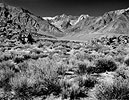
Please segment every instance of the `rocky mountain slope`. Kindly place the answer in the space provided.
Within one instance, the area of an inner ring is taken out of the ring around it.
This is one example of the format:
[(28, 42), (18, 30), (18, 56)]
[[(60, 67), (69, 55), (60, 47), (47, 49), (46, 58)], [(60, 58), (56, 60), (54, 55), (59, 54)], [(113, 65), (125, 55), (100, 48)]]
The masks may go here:
[(63, 36), (63, 33), (56, 27), (47, 21), (42, 19), (41, 17), (37, 16), (36, 16), (28, 11), (22, 8), (15, 7), (11, 6), (1, 3), (0, 6), (0, 35), (1, 37), (5, 37), (9, 39), (14, 38), (16, 38), (20, 35), (18, 34), (25, 35), (22, 37), (27, 37), (28, 34), (34, 35), (35, 37), (35, 34), (32, 33), (36, 33), (36, 35), (41, 37), (41, 36), (46, 37), (52, 37), (52, 38), (57, 36), (58, 37)]
[(54, 17), (43, 17), (43, 19), (48, 21), (52, 24), (57, 27), (64, 32), (67, 30), (72, 28), (72, 26), (74, 26), (79, 22), (82, 20), (87, 18), (88, 17), (90, 16), (86, 15), (82, 15), (78, 17), (79, 16), (72, 16), (70, 15), (68, 16), (64, 14), (60, 15), (58, 15)]
[(86, 40), (87, 38), (96, 37), (101, 35), (110, 34), (128, 34), (129, 30), (129, 8), (127, 9), (118, 10), (114, 11), (106, 12), (103, 16), (95, 17), (90, 16), (86, 15), (82, 15), (77, 17), (78, 16), (68, 16), (64, 15), (58, 16), (51, 18), (44, 18), (43, 16), (43, 19), (47, 20), (52, 24), (57, 27), (64, 32), (68, 34), (64, 37), (61, 39), (67, 39), (82, 40)]
[(40, 38), (49, 38), (71, 40), (80, 40), (85, 41), (88, 39), (89, 39), (96, 37), (100, 37), (102, 35), (111, 35), (128, 34), (129, 30), (129, 8), (120, 10), (112, 11), (106, 13), (102, 16), (96, 17), (86, 15), (76, 16), (72, 16), (70, 15), (68, 16), (64, 14), (53, 17), (42, 17), (36, 16), (28, 11), (22, 8), (15, 7), (0, 3), (0, 37), (2, 37), (1, 40), (4, 40), (5, 38), (12, 39), (24, 38), (28, 38), (28, 36), (30, 36), (37, 39)]

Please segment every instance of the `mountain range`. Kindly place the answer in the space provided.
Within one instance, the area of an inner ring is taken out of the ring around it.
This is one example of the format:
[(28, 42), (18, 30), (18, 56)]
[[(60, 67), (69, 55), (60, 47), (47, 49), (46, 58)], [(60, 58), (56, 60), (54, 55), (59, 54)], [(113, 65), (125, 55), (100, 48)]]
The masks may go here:
[(25, 36), (23, 37), (27, 37), (29, 33), (32, 37), (37, 39), (40, 38), (48, 38), (70, 40), (85, 41), (92, 38), (96, 38), (105, 35), (121, 35), (125, 34), (128, 35), (129, 31), (129, 8), (120, 10), (110, 11), (105, 13), (101, 16), (96, 17), (87, 15), (83, 15), (77, 16), (68, 15), (62, 14), (64, 15), (58, 15), (54, 17), (43, 17), (37, 16), (27, 10), (18, 7), (14, 7), (6, 4), (0, 3), (0, 39), (8, 38), (9, 39), (17, 39), (19, 35), (19, 34)]

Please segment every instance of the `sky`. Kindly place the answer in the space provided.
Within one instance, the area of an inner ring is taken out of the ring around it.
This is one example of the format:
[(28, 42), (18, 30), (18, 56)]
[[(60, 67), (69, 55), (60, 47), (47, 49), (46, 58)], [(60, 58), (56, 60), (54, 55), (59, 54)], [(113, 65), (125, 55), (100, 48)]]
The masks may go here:
[(34, 14), (38, 16), (46, 17), (50, 17), (63, 14), (69, 15), (78, 16), (82, 14), (87, 14), (91, 16), (100, 16), (104, 14), (106, 12), (120, 9), (124, 9), (129, 7), (129, 0), (0, 0), (0, 2), (3, 2), (13, 6), (20, 7), (24, 8), (28, 10)]

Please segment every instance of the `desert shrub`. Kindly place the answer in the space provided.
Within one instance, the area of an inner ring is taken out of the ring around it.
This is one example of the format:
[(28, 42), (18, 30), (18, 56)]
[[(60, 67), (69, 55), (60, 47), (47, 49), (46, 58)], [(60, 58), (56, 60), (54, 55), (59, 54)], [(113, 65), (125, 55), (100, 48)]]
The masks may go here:
[(47, 78), (47, 75), (50, 76), (49, 79), (50, 77), (53, 78), (53, 77), (59, 75), (55, 72), (57, 72), (58, 68), (57, 64), (52, 60), (51, 60), (48, 58), (40, 58), (37, 60), (30, 60), (28, 63), (28, 64), (30, 67), (31, 69), (31, 66), (34, 66), (39, 69), (43, 71), (44, 75), (46, 75)]
[(26, 99), (30, 98), (34, 96), (39, 96), (48, 95), (52, 93), (55, 95), (57, 95), (61, 92), (61, 88), (58, 82), (59, 82), (58, 80), (58, 76), (56, 67), (54, 63), (55, 62), (53, 62), (48, 59), (38, 59), (37, 61), (33, 60), (30, 60), (30, 61), (18, 64), (18, 68), (22, 71), (21, 72), (16, 74), (15, 76), (10, 79), (10, 84), (12, 88), (16, 93), (16, 96), (17, 98)]
[(57, 72), (58, 74), (59, 75), (65, 75), (65, 73), (67, 70), (67, 69), (66, 65), (62, 64), (60, 65), (59, 63), (58, 68)]
[(5, 92), (3, 88), (0, 88), (0, 99), (2, 100), (3, 99), (4, 100)]
[(24, 54), (23, 56), (25, 60), (27, 60), (31, 58), (30, 54)]
[(114, 57), (115, 61), (121, 63), (121, 65), (124, 61), (124, 56), (120, 55), (118, 55)]
[(61, 58), (59, 54), (58, 53), (54, 53), (52, 56), (52, 60), (53, 59), (57, 62), (61, 61)]
[(40, 58), (36, 61), (32, 60), (33, 61), (29, 62), (29, 66), (34, 66), (38, 69), (40, 70), (41, 74), (39, 75), (40, 77), (39, 82), (47, 89), (46, 93), (48, 94), (53, 93), (57, 94), (60, 93), (61, 89), (60, 85), (57, 83), (59, 82), (58, 79), (58, 75), (57, 70), (58, 72), (58, 67), (56, 63), (52, 60), (51, 60), (48, 58)]
[(6, 49), (3, 47), (3, 44), (0, 44), (0, 50), (1, 52), (5, 52)]
[(70, 97), (70, 90), (71, 84), (70, 83), (66, 81), (61, 79), (60, 82), (61, 88), (62, 86), (62, 90), (61, 94), (63, 99), (66, 99)]
[(81, 75), (86, 74), (90, 74), (95, 73), (96, 69), (96, 68), (93, 62), (91, 62), (87, 60), (83, 61), (85, 62), (76, 61), (78, 68), (78, 70), (76, 72), (79, 74), (83, 74)]
[(100, 44), (95, 44), (94, 46), (94, 50), (98, 52), (100, 50), (104, 49), (104, 46)]
[(37, 54), (33, 53), (29, 56), (31, 56), (31, 59), (37, 60), (39, 57), (39, 55)]
[(0, 62), (5, 61), (6, 61), (12, 58), (12, 55), (9, 53), (4, 53), (4, 52), (0, 54)]
[(89, 54), (81, 51), (81, 52), (78, 51), (74, 53), (76, 59), (80, 61), (84, 61), (86, 59), (90, 61), (94, 60), (93, 59), (93, 57)]
[(124, 62), (128, 67), (129, 65), (129, 55), (127, 55), (124, 60)]
[(102, 73), (108, 71), (113, 71), (117, 69), (117, 66), (115, 62), (111, 60), (107, 59), (98, 59), (95, 64), (96, 65), (96, 69), (95, 72), (98, 73)]
[(84, 98), (88, 97), (88, 93), (89, 89), (92, 89), (95, 85), (97, 83), (97, 79), (94, 77), (88, 75), (84, 76), (82, 78), (82, 76), (77, 79), (78, 81), (78, 86), (75, 87), (75, 86), (71, 88), (70, 93), (70, 98), (71, 100), (74, 99), (72, 100), (77, 99)]
[(38, 54), (39, 59), (40, 58), (43, 58), (48, 57), (48, 54), (40, 53), (42, 54)]
[(84, 58), (90, 61), (93, 61), (94, 60), (93, 56), (87, 53), (83, 56), (86, 56)]
[(21, 47), (24, 49), (32, 48), (33, 46), (30, 44), (24, 44), (23, 46), (23, 43)]
[(48, 80), (42, 80), (38, 77), (41, 77), (41, 75), (36, 75), (32, 74), (31, 76), (27, 75), (31, 73), (25, 74), (27, 73), (22, 73), (24, 74), (20, 74), (12, 78), (10, 84), (11, 85), (13, 90), (14, 90), (16, 94), (15, 97), (23, 99), (27, 99), (27, 100), (32, 98), (34, 96), (39, 96), (48, 95), (54, 92), (55, 90), (57, 94), (58, 91), (59, 93), (59, 89), (58, 87), (60, 86), (58, 86), (53, 83), (52, 83)]
[(42, 48), (44, 45), (44, 43), (40, 41), (41, 42), (38, 42), (37, 46), (38, 48)]
[(49, 47), (53, 44), (52, 42), (48, 41), (47, 40), (44, 44), (44, 46)]
[(11, 85), (10, 87), (9, 82), (10, 78), (14, 76), (15, 72), (13, 69), (16, 67), (12, 64), (10, 63), (12, 62), (7, 61), (6, 62), (2, 62), (0, 65), (0, 88), (4, 88), (6, 92), (7, 91), (11, 89)]
[(70, 100), (73, 100), (81, 98), (86, 97), (85, 89), (83, 88), (81, 88), (77, 85), (79, 84), (74, 84), (64, 81), (61, 83), (60, 83), (62, 87), (62, 93), (61, 91), (62, 97), (63, 99), (67, 99), (70, 98)]
[(82, 61), (86, 58), (84, 58), (85, 52), (76, 51), (75, 53), (74, 51), (75, 58), (78, 60)]
[(12, 59), (14, 59), (14, 62), (19, 63), (24, 61), (24, 57), (21, 55), (17, 55), (19, 56), (16, 56)]
[(71, 57), (70, 57), (69, 61), (69, 65), (74, 66), (78, 65), (77, 64), (78, 59), (77, 61), (73, 56)]
[(62, 95), (63, 99), (67, 99), (70, 98), (70, 100), (77, 100), (75, 99), (79, 100), (78, 99), (80, 100), (80, 98), (84, 98), (88, 96), (88, 90), (94, 87), (97, 82), (97, 79), (95, 77), (87, 75), (85, 75), (77, 77), (74, 81), (74, 83), (67, 81), (64, 80), (63, 82), (62, 89), (63, 87), (62, 91)]
[(79, 86), (82, 87), (89, 88), (93, 88), (97, 82), (97, 81), (96, 77), (90, 75), (86, 75), (83, 79), (83, 77), (79, 79)]
[(70, 91), (70, 100), (74, 100), (82, 98), (87, 97), (87, 94), (85, 93), (85, 89), (79, 88), (75, 88), (73, 87)]
[(79, 63), (78, 66), (79, 70), (78, 68), (78, 73), (81, 74), (85, 74), (87, 69), (87, 64), (85, 63)]
[(88, 62), (78, 62), (78, 69), (77, 73), (82, 74), (88, 73), (87, 72), (87, 66), (91, 63), (87, 61)]
[(24, 99), (22, 100), (26, 99), (25, 100), (31, 99), (33, 92), (35, 91), (34, 86), (34, 81), (37, 81), (35, 79), (31, 79), (31, 77), (28, 78), (27, 75), (28, 74), (26, 74), (22, 72), (23, 73), (19, 73), (15, 75), (15, 76), (10, 79), (10, 84), (12, 88), (15, 92), (15, 98), (20, 99)]
[(38, 49), (39, 48), (35, 48), (30, 51), (36, 54), (38, 54), (42, 53), (42, 50)]
[(118, 48), (114, 49), (120, 54), (123, 55), (127, 55), (127, 51), (126, 51), (125, 47), (127, 47), (127, 46), (123, 44), (116, 47)]
[(91, 74), (96, 73), (96, 67), (93, 65), (87, 67), (86, 72), (87, 74)]
[(117, 74), (122, 77), (126, 79), (129, 78), (129, 68), (124, 65), (120, 65), (116, 71)]
[(95, 97), (99, 100), (128, 100), (129, 98), (129, 80), (128, 79), (124, 79), (121, 77), (117, 77), (114, 81), (114, 83), (109, 85), (110, 84), (102, 83), (98, 85), (96, 85), (95, 93)]
[(27, 62), (23, 61), (25, 62), (18, 63), (17, 65), (18, 69), (22, 72), (25, 72), (29, 66)]

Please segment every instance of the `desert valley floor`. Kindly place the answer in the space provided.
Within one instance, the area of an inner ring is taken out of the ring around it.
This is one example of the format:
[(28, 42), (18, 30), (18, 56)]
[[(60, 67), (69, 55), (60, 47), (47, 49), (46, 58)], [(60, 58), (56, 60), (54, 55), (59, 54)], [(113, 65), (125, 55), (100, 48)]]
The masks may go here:
[(63, 15), (52, 18), (44, 18), (38, 17), (34, 15), (28, 11), (22, 8), (18, 8), (4, 4), (0, 4), (0, 100), (129, 100), (129, 35), (129, 9), (125, 9), (121, 10), (113, 11), (106, 13), (101, 17), (90, 17), (86, 15), (78, 17), (72, 17)]

